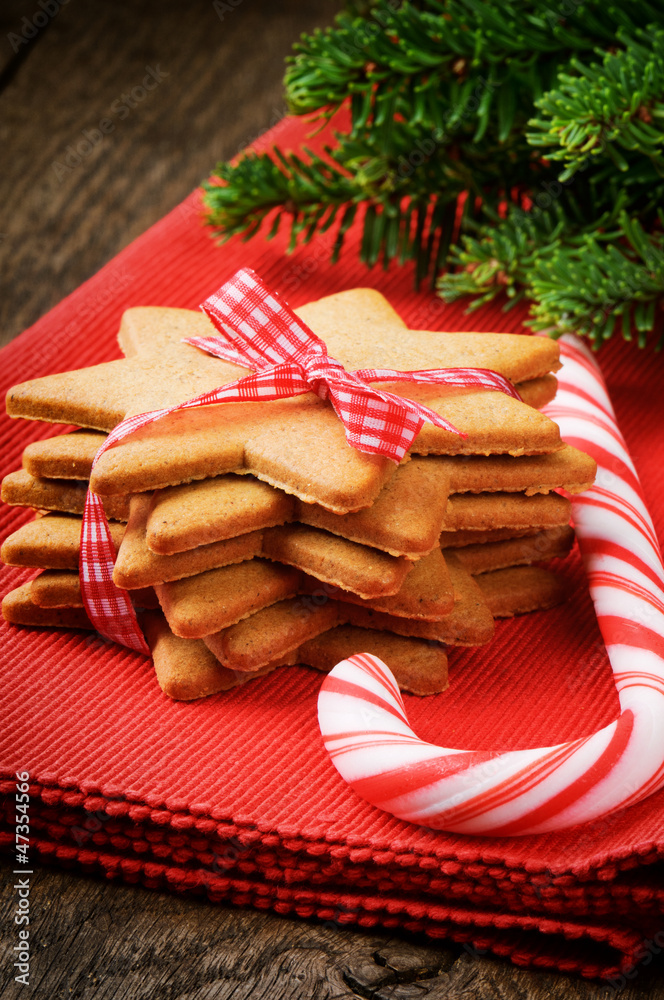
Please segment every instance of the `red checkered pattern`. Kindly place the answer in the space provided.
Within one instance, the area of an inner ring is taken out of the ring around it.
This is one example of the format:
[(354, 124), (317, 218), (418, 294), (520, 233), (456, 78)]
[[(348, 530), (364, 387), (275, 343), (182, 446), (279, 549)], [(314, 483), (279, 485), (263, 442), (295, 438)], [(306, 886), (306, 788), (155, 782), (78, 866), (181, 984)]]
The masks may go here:
[(329, 399), (345, 427), (347, 442), (357, 450), (381, 455), (397, 462), (402, 460), (425, 421), (457, 434), (462, 434), (451, 423), (426, 406), (368, 385), (372, 381), (390, 382), (405, 381), (502, 391), (518, 399), (519, 395), (507, 379), (490, 370), (465, 368), (403, 372), (387, 369), (366, 369), (349, 373), (327, 354), (326, 346), (252, 270), (242, 269), (216, 293), (207, 299), (202, 308), (220, 332), (221, 337), (191, 338), (189, 342), (223, 359), (271, 375), (278, 395), (296, 395), (311, 390), (324, 400)]
[(80, 577), (83, 600), (88, 616), (102, 634), (113, 641), (149, 656), (150, 652), (137, 621), (136, 615), (128, 592), (115, 586), (112, 579), (116, 553), (100, 498), (88, 489), (84, 512), (80, 551)]
[(256, 369), (277, 364), (286, 360), (301, 364), (313, 354), (327, 356), (326, 345), (293, 312), (277, 293), (268, 288), (253, 270), (246, 268), (240, 270), (223, 286), (206, 300), (201, 307), (220, 331), (225, 335), (244, 365)]
[[(520, 398), (509, 382), (500, 375), (484, 369), (458, 369), (405, 372), (382, 369), (349, 373), (327, 354), (325, 344), (299, 320), (277, 294), (268, 289), (254, 272), (244, 268), (201, 306), (223, 337), (191, 338), (186, 341), (236, 365), (253, 369), (255, 373), (171, 407), (129, 417), (113, 430), (95, 456), (94, 465), (106, 450), (136, 430), (177, 410), (227, 401), (270, 400), (312, 392), (331, 402), (345, 426), (347, 440), (352, 447), (400, 462), (426, 420), (455, 433), (462, 433), (433, 410), (389, 392), (372, 388), (367, 381), (409, 381), (498, 390)], [(88, 616), (102, 636), (150, 656), (128, 593), (115, 586), (112, 577), (116, 554), (100, 498), (88, 490), (81, 534), (80, 567), (81, 591)]]

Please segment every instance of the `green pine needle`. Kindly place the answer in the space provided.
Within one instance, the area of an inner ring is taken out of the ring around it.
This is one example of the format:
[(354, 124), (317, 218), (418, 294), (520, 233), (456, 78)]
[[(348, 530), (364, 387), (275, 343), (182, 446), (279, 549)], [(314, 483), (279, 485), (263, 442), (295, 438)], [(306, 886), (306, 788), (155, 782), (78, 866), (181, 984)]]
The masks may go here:
[(219, 239), (263, 233), (269, 238), (287, 225), (290, 249), (329, 231), (332, 261), (338, 258), (346, 232), (362, 212), (361, 256), (368, 266), (413, 260), (417, 282), (438, 277), (438, 292), (448, 301), (468, 296), (471, 308), (499, 297), (509, 305), (526, 297), (531, 303), (531, 325), (557, 335), (571, 329), (599, 345), (617, 330), (640, 345), (653, 341), (664, 300), (663, 228), (664, 180), (664, 38), (660, 4), (646, 0), (584, 0), (558, 7), (549, 0), (351, 0), (333, 26), (302, 37), (289, 60), (284, 86), (292, 113), (312, 115), (323, 126), (341, 105), (349, 106), (351, 122), (348, 133), (338, 133), (320, 156), (306, 150), (244, 155), (235, 164), (221, 163), (204, 191), (209, 223)]
[(569, 62), (576, 75), (558, 74), (559, 88), (552, 90), (535, 103), (542, 114), (528, 123), (537, 130), (527, 133), (528, 141), (550, 159), (564, 162), (566, 168), (560, 180), (567, 180), (591, 163), (608, 156), (620, 171), (627, 171), (634, 158), (646, 156), (659, 174), (664, 174), (664, 36), (664, 30), (649, 33), (637, 32), (631, 39), (624, 30), (617, 33), (617, 41), (625, 47), (617, 52), (606, 53), (602, 65), (595, 63), (586, 66), (575, 58)]

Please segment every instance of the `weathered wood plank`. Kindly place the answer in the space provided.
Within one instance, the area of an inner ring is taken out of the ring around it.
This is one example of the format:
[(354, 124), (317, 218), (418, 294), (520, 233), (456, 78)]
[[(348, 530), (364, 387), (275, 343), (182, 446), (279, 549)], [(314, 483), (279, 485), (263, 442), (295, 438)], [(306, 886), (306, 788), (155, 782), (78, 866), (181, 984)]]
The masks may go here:
[(0, 303), (0, 344), (9, 340), (102, 266), (111, 257), (186, 196), (220, 159), (231, 157), (285, 113), (282, 89), (283, 61), (300, 32), (331, 21), (339, 0), (304, 5), (295, 0), (245, 0), (220, 17), (210, 0), (145, 0), (141, 4), (74, 0), (54, 17), (0, 96), (0, 119), (5, 139), (11, 137), (11, 155), (6, 155), (0, 178), (0, 268), (5, 275)]
[[(528, 998), (535, 1000), (597, 1000), (615, 995), (609, 986), (566, 976), (518, 969), (498, 960), (470, 954), (462, 948), (373, 932), (360, 932), (332, 924), (290, 920), (275, 915), (210, 904), (203, 900), (171, 895), (53, 870), (37, 869), (31, 877), (30, 910), (32, 952), (30, 989), (13, 982), (14, 971), (6, 960), (0, 968), (0, 995), (6, 1000), (28, 996), (106, 1000), (232, 1000), (347, 1000), (358, 997), (368, 1000), (508, 1000)], [(11, 867), (1, 864), (0, 921), (3, 956), (8, 956), (17, 939), (13, 916), (16, 900)], [(664, 995), (662, 962), (637, 969), (635, 978), (620, 995), (621, 1000), (660, 1000)]]
[[(38, 0), (4, 0), (0, 7), (0, 94), (19, 71), (23, 63), (30, 53), (33, 46), (39, 43), (53, 19), (61, 9), (58, 3), (48, 8), (48, 12), (38, 5)], [(8, 137), (4, 136), (2, 141), (5, 146)]]
[[(217, 161), (233, 155), (281, 116), (283, 59), (299, 32), (330, 22), (339, 0), (303, 4), (297, 0), (244, 0), (219, 19), (210, 0), (141, 0), (70, 0), (27, 44), (11, 43), (7, 35), (27, 30), (40, 10), (39, 0), (5, 0), (0, 7), (0, 73), (7, 71), (0, 92), (0, 140), (6, 153), (0, 180), (0, 264), (5, 276), (0, 304), (0, 343), (8, 340), (63, 297), (186, 195)], [(4, 961), (0, 969), (0, 993), (3, 997), (152, 998), (199, 1000), (362, 997), (377, 1000), (550, 997), (588, 1000), (614, 994), (607, 987), (561, 976), (526, 971), (464, 950), (240, 910), (39, 868), (31, 878), (32, 986), (17, 986), (9, 954), (17, 940), (12, 867), (4, 866), (0, 896), (0, 922)], [(641, 968), (621, 998), (663, 1000), (664, 992), (653, 966)], [(157, 85), (131, 107), (122, 96), (141, 86), (148, 67), (164, 72)], [(104, 117), (115, 126), (88, 151), (77, 155), (76, 148)]]

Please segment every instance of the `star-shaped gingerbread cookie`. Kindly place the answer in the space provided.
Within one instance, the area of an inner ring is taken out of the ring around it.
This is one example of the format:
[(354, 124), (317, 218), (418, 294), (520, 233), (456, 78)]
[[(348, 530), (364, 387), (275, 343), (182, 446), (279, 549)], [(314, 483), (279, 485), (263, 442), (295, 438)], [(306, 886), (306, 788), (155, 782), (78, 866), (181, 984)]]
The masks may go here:
[[(396, 468), (388, 459), (360, 452), (347, 445), (343, 426), (329, 403), (309, 394), (289, 399), (266, 402), (227, 403), (176, 412), (140, 430), (106, 452), (94, 470), (91, 487), (102, 496), (144, 491), (230, 472), (249, 472), (279, 488), (341, 514), (370, 505)], [(181, 341), (185, 338), (216, 333), (202, 313), (169, 308), (137, 307), (124, 314), (119, 340), (128, 357), (85, 369), (48, 376), (13, 387), (6, 396), (9, 415), (109, 430), (128, 415), (173, 405), (246, 375), (248, 370), (233, 366)], [(408, 330), (378, 292), (357, 288), (306, 305), (297, 312), (326, 341), (329, 352), (349, 370), (365, 367), (390, 367), (406, 371), (421, 368), (478, 367), (494, 369), (518, 386), (539, 383), (558, 368), (558, 345), (548, 339), (505, 334), (455, 334)], [(396, 392), (430, 406), (467, 434), (465, 438), (425, 423), (411, 450), (418, 454), (534, 454), (554, 451), (561, 447), (557, 425), (535, 409), (502, 393), (399, 383)]]

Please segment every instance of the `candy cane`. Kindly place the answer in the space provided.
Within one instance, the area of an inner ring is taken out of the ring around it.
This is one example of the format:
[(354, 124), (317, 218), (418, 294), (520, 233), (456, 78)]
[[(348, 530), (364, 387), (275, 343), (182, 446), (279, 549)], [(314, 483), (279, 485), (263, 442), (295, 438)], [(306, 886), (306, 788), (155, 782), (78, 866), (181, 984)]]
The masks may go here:
[(420, 740), (409, 726), (399, 689), (389, 669), (375, 656), (361, 653), (339, 663), (323, 682), (319, 698), (319, 720), (324, 743), (337, 770), (362, 798), (404, 820), (453, 832), (504, 836), (547, 832), (595, 819), (644, 799), (664, 785), (664, 566), (651, 519), (646, 508), (637, 475), (617, 426), (603, 380), (592, 355), (576, 336), (561, 338), (562, 369), (557, 397), (545, 411), (559, 423), (564, 440), (590, 453), (599, 462), (596, 483), (589, 491), (572, 498), (574, 522), (594, 604), (619, 696), (620, 715), (614, 722), (590, 736), (556, 746), (507, 752), (481, 752), (440, 747)]

